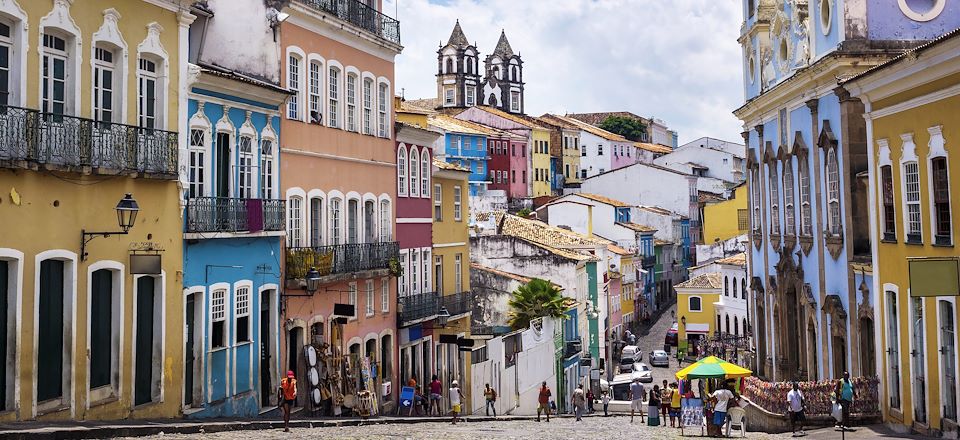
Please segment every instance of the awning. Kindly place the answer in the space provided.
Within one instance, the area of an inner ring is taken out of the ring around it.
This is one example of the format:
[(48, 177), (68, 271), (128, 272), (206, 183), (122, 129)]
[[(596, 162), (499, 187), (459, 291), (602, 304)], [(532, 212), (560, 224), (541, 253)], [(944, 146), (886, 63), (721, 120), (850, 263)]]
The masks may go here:
[(685, 329), (687, 334), (703, 334), (705, 335), (709, 333), (709, 324), (690, 323), (685, 325)]

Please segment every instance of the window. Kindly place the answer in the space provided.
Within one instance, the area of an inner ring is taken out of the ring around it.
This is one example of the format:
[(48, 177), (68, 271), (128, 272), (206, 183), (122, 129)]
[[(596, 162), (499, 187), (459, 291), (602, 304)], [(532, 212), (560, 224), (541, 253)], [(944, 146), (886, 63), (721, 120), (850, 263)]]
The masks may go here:
[(205, 185), (204, 174), (206, 147), (205, 143), (206, 139), (206, 131), (199, 129), (190, 129), (190, 144), (188, 152), (188, 198), (202, 197), (205, 192)]
[(732, 294), (733, 298), (737, 298), (738, 296), (737, 292), (738, 286), (737, 280), (735, 276), (733, 279), (732, 286)]
[(368, 79), (364, 79), (363, 84), (363, 133), (369, 135), (373, 135), (372, 128), (372, 80)]
[(943, 417), (952, 420), (957, 420), (957, 409), (956, 400), (957, 396), (956, 361), (956, 354), (954, 305), (951, 301), (939, 300), (940, 318), (939, 322), (940, 328), (941, 377), (940, 382), (942, 389), (942, 400), (944, 404)]
[(220, 289), (213, 292), (211, 296), (211, 349), (221, 348), (226, 346), (226, 330), (225, 326), (226, 320), (225, 305), (226, 297), (226, 290)]
[(827, 154), (827, 179), (829, 232), (833, 235), (840, 235), (842, 232), (842, 228), (840, 206), (840, 180), (839, 169), (835, 149), (830, 149)]
[(788, 161), (784, 162), (783, 181), (784, 204), (785, 234), (792, 235), (796, 234), (795, 223), (794, 198), (794, 184), (793, 177), (792, 162)]
[(904, 173), (905, 199), (907, 219), (907, 241), (916, 243), (922, 240), (921, 236), (922, 232), (920, 201), (920, 189), (918, 164), (915, 160), (903, 164)]
[(522, 170), (522, 183), (527, 183), (527, 172), (526, 170)]
[(696, 296), (691, 296), (688, 300), (688, 307), (691, 312), (698, 312), (702, 311), (701, 298)]
[(749, 228), (749, 211), (746, 209), (738, 209), (738, 230), (743, 231), (747, 231)]
[(273, 153), (273, 139), (262, 139), (261, 144), (260, 181), (260, 194), (262, 199), (270, 199), (274, 198), (274, 169), (273, 164), (274, 160)]
[(310, 222), (310, 245), (314, 247), (321, 246), (323, 245), (322, 212), (323, 214), (323, 199), (315, 197), (310, 199), (309, 224)]
[(421, 254), (422, 268), (421, 267), (422, 272), (421, 277), (422, 283), (422, 287), (421, 291), (425, 293), (431, 291), (430, 286), (430, 273), (431, 261), (432, 261), (430, 248), (423, 249)]
[(390, 301), (390, 288), (389, 290), (390, 283), (389, 278), (381, 278), (381, 313), (388, 313), (390, 309), (389, 307)]
[(810, 196), (810, 184), (808, 163), (806, 157), (801, 157), (798, 163), (800, 189), (801, 235), (809, 237), (812, 233), (812, 222)]
[[(114, 63), (114, 53), (108, 49), (101, 47), (95, 47), (94, 72), (94, 91), (93, 95), (94, 107), (93, 119), (100, 121), (113, 121), (113, 114), (115, 101), (114, 94), (115, 90), (114, 85), (114, 78), (116, 75), (116, 71)], [(3, 58), (0, 63), (7, 66), (9, 61)], [(6, 80), (2, 83), (7, 84)]]
[(581, 169), (580, 172), (582, 180), (587, 178), (587, 170), (585, 169)]
[(434, 284), (435, 290), (439, 295), (443, 295), (443, 255), (437, 255), (434, 259)]
[(602, 144), (598, 144), (598, 155), (602, 156), (603, 154), (603, 146)]
[(392, 228), (390, 202), (388, 201), (380, 201), (380, 213), (379, 217), (380, 225), (380, 242), (388, 242), (392, 240)]
[(419, 271), (418, 268), (420, 267), (419, 258), (419, 249), (414, 249), (410, 251), (410, 264), (409, 268), (410, 280), (411, 294), (416, 294), (420, 293), (420, 286), (418, 280)]
[(366, 292), (365, 305), (366, 316), (372, 316), (375, 311), (375, 299), (374, 284), (374, 280), (369, 279), (365, 281)]
[(949, 244), (951, 241), (951, 224), (949, 184), (949, 180), (946, 157), (936, 157), (931, 160), (932, 185), (934, 210), (935, 244)]
[(322, 119), (322, 66), (320, 62), (316, 61), (311, 61), (309, 67), (309, 91), (310, 123), (319, 123)]
[(239, 146), (238, 171), (239, 175), (238, 192), (238, 196), (243, 199), (253, 198), (253, 184), (252, 180), (253, 170), (253, 164), (252, 137), (241, 135), (239, 139)]
[(770, 233), (773, 234), (780, 234), (779, 201), (780, 201), (778, 188), (779, 186), (777, 164), (774, 162), (768, 164), (769, 182), (770, 188), (769, 187), (771, 228)]
[(462, 221), (461, 204), (461, 186), (454, 186), (453, 191), (454, 221)]
[(11, 25), (7, 23), (0, 21), (0, 105), (7, 105), (11, 104), (10, 95), (14, 86), (11, 82), (11, 78), (10, 74), (12, 62), (11, 56), (17, 46), (11, 37)]
[(729, 280), (727, 276), (725, 276), (724, 279), (724, 296), (729, 296)]
[(511, 100), (511, 112), (520, 112), (520, 92), (515, 90), (510, 92)]
[(466, 106), (473, 106), (475, 102), (475, 91), (474, 87), (471, 86), (467, 86), (466, 91)]
[(250, 287), (238, 287), (236, 290), (235, 306), (236, 334), (236, 343), (250, 342), (250, 310), (249, 306), (250, 300)]
[(511, 183), (516, 183), (516, 170), (511, 170)]
[[(119, 348), (113, 342), (115, 335), (120, 335), (113, 320), (119, 297), (115, 299), (114, 282), (114, 273), (116, 273), (119, 281), (119, 272), (108, 269), (101, 269), (91, 273), (90, 290), (90, 303), (89, 370), (90, 374), (89, 383), (90, 390), (111, 385), (111, 377), (116, 371), (116, 365), (113, 360), (117, 357), (113, 353)], [(0, 260), (0, 281), (4, 282), (0, 288), (0, 292), (6, 306), (8, 265), (6, 261)], [(6, 325), (7, 306), (0, 310), (3, 314), (1, 318)], [(2, 332), (5, 337), (7, 333), (5, 325)], [(6, 381), (5, 374), (2, 380)], [(7, 350), (2, 351), (5, 355)]]
[(442, 193), (440, 184), (434, 184), (434, 220), (438, 222), (442, 220)]
[(887, 317), (885, 321), (887, 325), (887, 336), (888, 372), (887, 381), (890, 401), (889, 403), (891, 408), (900, 408), (900, 346), (899, 329), (900, 323), (898, 317), (898, 305), (897, 300), (898, 296), (897, 292), (891, 291), (886, 291), (887, 308), (886, 306)]
[(334, 198), (329, 201), (329, 206), (330, 210), (328, 218), (328, 223), (330, 228), (330, 232), (328, 244), (333, 245), (342, 244), (342, 227), (341, 223), (342, 207), (342, 201), (338, 198)]
[(356, 124), (356, 75), (348, 74), (346, 78), (346, 98), (347, 108), (346, 112), (347, 124), (346, 129), (349, 131), (357, 131)]
[(338, 109), (339, 103), (339, 77), (340, 71), (336, 68), (331, 67), (329, 70), (328, 91), (329, 89), (328, 122), (329, 126), (335, 128), (339, 127)]
[(296, 120), (300, 119), (299, 114), (299, 80), (300, 60), (298, 57), (291, 55), (288, 62), (288, 67), (287, 88), (294, 93), (288, 97), (287, 106), (287, 118)]
[(418, 149), (415, 147), (411, 146), (409, 159), (410, 181), (409, 193), (411, 197), (419, 197), (419, 185), (418, 187), (420, 165)]
[(421, 155), (421, 171), (420, 175), (421, 179), (421, 197), (428, 198), (430, 197), (430, 169), (431, 163), (429, 150), (424, 149)]
[(398, 278), (398, 296), (402, 297), (406, 296), (407, 292), (407, 279), (408, 271), (407, 264), (408, 254), (406, 250), (399, 252), (399, 265), (402, 269), (400, 276)]
[(160, 93), (158, 89), (157, 74), (157, 67), (155, 62), (150, 60), (141, 58), (139, 61), (138, 78), (139, 89), (138, 106), (139, 126), (147, 128), (156, 128), (157, 102), (157, 98)]
[(753, 199), (752, 203), (753, 207), (753, 229), (755, 233), (759, 233), (761, 226), (760, 218), (761, 216), (761, 205), (760, 187), (759, 170), (754, 170), (752, 182), (751, 181)]
[(883, 209), (882, 208), (883, 230), (883, 240), (896, 240), (896, 232), (895, 213), (892, 174), (892, 166), (886, 165), (881, 167), (880, 172), (880, 178)]
[(462, 253), (456, 253), (455, 256), (455, 262), (454, 266), (455, 274), (455, 293), (459, 293), (463, 291), (462, 286)]
[(348, 304), (353, 305), (353, 313), (351, 318), (357, 318), (357, 291), (358, 287), (356, 282), (350, 282), (348, 289)]
[(66, 105), (67, 87), (66, 79), (67, 61), (66, 41), (62, 38), (49, 34), (43, 34), (42, 81), (42, 112), (59, 115), (64, 114)]
[(453, 105), (454, 103), (454, 89), (452, 88), (446, 88), (444, 92), (444, 104), (447, 105)]
[(398, 150), (397, 157), (397, 173), (398, 191), (397, 189), (398, 196), (407, 196), (407, 156), (405, 147), (401, 146)]
[(302, 207), (303, 199), (298, 196), (293, 196), (289, 198), (289, 204), (288, 209), (289, 213), (288, 224), (288, 243), (290, 247), (299, 247), (303, 246), (302, 213)]
[(377, 214), (376, 209), (376, 202), (372, 200), (366, 200), (363, 205), (363, 237), (364, 243), (373, 243), (377, 242), (377, 235), (378, 229), (376, 223)]
[(348, 204), (347, 221), (348, 233), (347, 242), (351, 244), (359, 243), (359, 201), (356, 199), (349, 199)]

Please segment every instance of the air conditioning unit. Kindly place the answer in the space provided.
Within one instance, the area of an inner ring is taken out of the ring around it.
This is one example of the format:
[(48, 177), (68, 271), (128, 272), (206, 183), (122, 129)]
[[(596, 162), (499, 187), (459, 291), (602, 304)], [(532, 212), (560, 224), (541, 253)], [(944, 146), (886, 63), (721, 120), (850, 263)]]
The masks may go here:
[(315, 111), (311, 111), (310, 114), (310, 123), (315, 124), (322, 124), (323, 117), (322, 113), (317, 112)]

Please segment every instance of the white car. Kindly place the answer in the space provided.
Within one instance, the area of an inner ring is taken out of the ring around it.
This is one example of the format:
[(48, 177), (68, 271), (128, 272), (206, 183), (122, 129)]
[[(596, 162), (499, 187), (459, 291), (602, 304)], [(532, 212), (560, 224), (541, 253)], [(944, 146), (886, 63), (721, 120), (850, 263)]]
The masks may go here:
[(649, 362), (651, 366), (669, 367), (669, 355), (665, 351), (661, 350), (656, 350), (649, 353)]
[(644, 363), (635, 363), (632, 374), (634, 378), (639, 378), (640, 382), (651, 383), (653, 382), (653, 373), (651, 369)]

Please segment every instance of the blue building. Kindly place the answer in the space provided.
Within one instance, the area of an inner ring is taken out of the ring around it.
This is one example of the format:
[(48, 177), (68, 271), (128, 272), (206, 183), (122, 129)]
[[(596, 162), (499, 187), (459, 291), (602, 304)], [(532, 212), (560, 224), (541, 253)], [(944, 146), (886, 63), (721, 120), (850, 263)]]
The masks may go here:
[[(191, 10), (198, 19), (190, 26), (190, 85), (184, 120), (181, 170), (184, 198), (184, 239), (183, 284), (185, 299), (185, 389), (182, 397), (187, 417), (248, 417), (258, 415), (263, 409), (275, 407), (279, 374), (281, 263), (285, 205), (280, 195), (279, 108), (289, 94), (278, 86), (279, 60), (260, 65), (239, 54), (255, 48), (269, 52), (275, 45), (266, 15), (252, 7), (252, 12), (230, 13), (230, 20), (216, 20), (217, 7), (233, 7), (233, 3), (221, 0)], [(250, 42), (242, 47), (230, 47), (220, 36), (241, 25), (249, 28)]]
[(868, 212), (868, 156), (864, 104), (839, 86), (838, 81), (857, 74), (960, 25), (960, 8), (951, 2), (865, 1), (854, 7), (841, 1), (744, 0), (742, 34), (745, 103), (734, 112), (743, 122), (743, 137), (747, 147), (751, 224), (749, 260), (752, 293), (750, 314), (757, 355), (754, 371), (762, 377), (775, 380), (821, 380), (840, 377), (847, 370), (853, 376), (877, 376), (879, 360), (875, 346), (874, 313), (879, 313), (877, 296), (861, 279), (864, 268), (870, 268), (871, 258)]
[(485, 192), (491, 182), (489, 178), (489, 162), (490, 158), (487, 148), (487, 135), (497, 134), (483, 125), (442, 115), (432, 115), (429, 119), (429, 124), (433, 128), (441, 131), (445, 135), (436, 141), (441, 145), (434, 145), (434, 151), (437, 157), (449, 163), (455, 164), (470, 170), (469, 181), (469, 196), (476, 196)]

